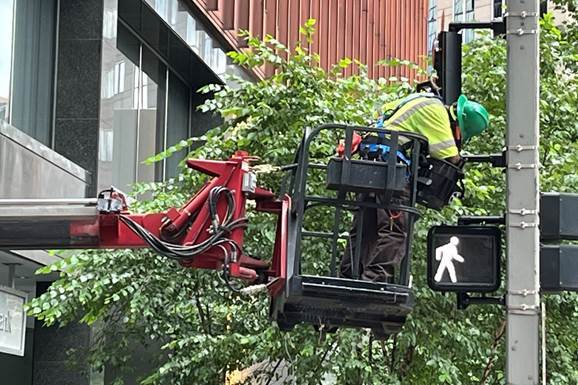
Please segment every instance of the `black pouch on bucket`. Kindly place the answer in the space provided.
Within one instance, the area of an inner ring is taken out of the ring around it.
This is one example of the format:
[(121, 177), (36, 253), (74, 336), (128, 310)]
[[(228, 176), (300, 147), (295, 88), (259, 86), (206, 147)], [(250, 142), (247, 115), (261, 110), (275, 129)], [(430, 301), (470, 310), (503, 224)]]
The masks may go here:
[(428, 158), (429, 167), (425, 168), (422, 167), (420, 171), (420, 182), (418, 188), (417, 202), (429, 208), (439, 210), (448, 204), (454, 196), (463, 196), (464, 191), (463, 182), (464, 174), (462, 168), (447, 161)]

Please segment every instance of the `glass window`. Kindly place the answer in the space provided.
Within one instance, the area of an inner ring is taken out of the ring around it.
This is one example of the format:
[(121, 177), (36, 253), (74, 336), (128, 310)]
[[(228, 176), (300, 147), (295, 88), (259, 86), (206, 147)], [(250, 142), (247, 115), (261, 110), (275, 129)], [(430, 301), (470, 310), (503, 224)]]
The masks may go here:
[(0, 60), (0, 118), (50, 147), (53, 110), (54, 82), (56, 40), (57, 0), (0, 0), (0, 49), (2, 53)]
[(189, 46), (196, 54), (200, 56), (217, 75), (221, 76), (227, 73), (232, 74), (239, 75), (239, 70), (232, 63), (226, 55), (226, 49), (216, 40), (211, 35), (195, 17), (192, 12), (186, 0), (146, 0), (146, 2)]
[(496, 18), (501, 18), (502, 16), (502, 0), (493, 0), (493, 17)]
[(454, 0), (454, 20), (457, 21), (462, 21), (463, 19), (463, 14), (464, 4), (465, 0)]
[[(167, 135), (166, 146), (169, 147), (189, 137), (189, 123), (191, 107), (191, 97), (192, 93), (190, 89), (174, 75), (170, 73), (169, 80), (167, 114)], [(165, 176), (168, 178), (176, 176), (178, 163), (187, 155), (185, 149), (177, 153), (173, 154), (166, 162), (166, 169)]]
[[(475, 5), (474, 0), (454, 0), (453, 4), (454, 8), (454, 21), (464, 22), (471, 21), (475, 20)], [(473, 40), (474, 36), (474, 31), (470, 29), (465, 29), (462, 33), (464, 43), (467, 43)]]
[[(465, 21), (471, 21), (475, 20), (475, 11), (474, 0), (466, 0), (466, 8)], [(471, 42), (474, 38), (475, 31), (471, 29), (469, 29), (464, 31), (464, 42), (466, 43)]]
[(136, 169), (138, 122), (139, 87), (140, 73), (139, 69), (140, 55), (140, 43), (120, 25), (118, 31), (118, 47), (114, 36), (111, 40), (105, 39), (103, 49), (101, 116), (99, 138), (99, 185), (103, 188), (113, 185), (122, 190), (130, 191), (130, 184), (136, 180)]
[[(173, 154), (170, 158), (152, 165), (144, 165), (144, 160), (188, 137), (190, 132), (191, 100), (193, 91), (150, 50), (130, 31), (122, 23), (118, 23), (116, 36), (104, 37), (103, 48), (101, 118), (99, 152), (99, 188), (103, 189), (113, 185), (128, 192), (135, 181), (143, 182), (163, 179), (176, 175), (178, 164), (186, 154), (186, 150)], [(113, 12), (105, 12), (105, 17), (117, 17)], [(112, 22), (104, 20), (104, 29), (109, 28)]]
[(13, 41), (12, 37), (13, 33), (13, 16), (14, 10), (12, 1), (2, 1), (0, 4), (0, 24), (2, 31), (0, 37), (0, 52), (3, 52), (0, 56), (0, 119), (9, 120), (10, 89), (12, 58), (12, 47)]
[(428, 21), (428, 53), (431, 53), (434, 43), (436, 39), (437, 31), (437, 7), (436, 0), (429, 0)]
[(162, 150), (164, 142), (163, 138), (164, 132), (164, 113), (163, 109), (165, 93), (166, 74), (167, 69), (152, 52), (141, 46), (142, 53), (140, 77), (140, 98), (139, 121), (137, 139), (138, 142), (137, 167), (136, 181), (151, 181), (157, 179), (162, 179), (162, 175), (157, 171), (162, 168), (162, 164), (150, 165), (144, 164), (144, 161)]

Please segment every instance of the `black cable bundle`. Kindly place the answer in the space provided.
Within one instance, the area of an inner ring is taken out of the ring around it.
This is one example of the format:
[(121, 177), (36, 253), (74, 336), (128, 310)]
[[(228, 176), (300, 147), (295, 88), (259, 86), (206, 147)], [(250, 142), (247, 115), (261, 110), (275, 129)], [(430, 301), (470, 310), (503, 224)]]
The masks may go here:
[[(223, 186), (219, 186), (212, 189), (209, 194), (208, 201), (211, 223), (211, 237), (198, 244), (192, 245), (180, 245), (167, 242), (160, 239), (136, 222), (127, 216), (120, 215), (120, 220), (125, 224), (136, 234), (146, 242), (155, 252), (166, 257), (177, 260), (190, 259), (216, 246), (220, 247), (223, 251), (227, 265), (230, 260), (235, 261), (237, 255), (241, 253), (240, 246), (234, 241), (228, 238), (229, 234), (235, 229), (241, 227), (246, 227), (247, 223), (247, 218), (240, 218), (236, 220), (232, 220), (236, 207), (235, 201), (232, 192)], [(217, 210), (217, 205), (219, 198), (224, 193), (227, 201), (227, 208), (224, 220), (220, 222)], [(224, 246), (229, 244), (229, 249)]]

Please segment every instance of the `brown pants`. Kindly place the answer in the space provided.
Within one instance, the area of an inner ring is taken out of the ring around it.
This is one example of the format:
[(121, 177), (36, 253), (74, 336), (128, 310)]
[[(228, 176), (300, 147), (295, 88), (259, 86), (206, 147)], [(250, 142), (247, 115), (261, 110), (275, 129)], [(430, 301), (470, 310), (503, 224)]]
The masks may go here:
[[(359, 225), (362, 229), (361, 250), (358, 270), (361, 279), (369, 281), (379, 281), (384, 282), (394, 275), (394, 268), (398, 266), (405, 255), (406, 251), (407, 227), (407, 212), (392, 212), (386, 209), (376, 208), (359, 208), (354, 217), (349, 239), (341, 263), (341, 277), (353, 278), (352, 263), (351, 259), (355, 252)], [(363, 201), (375, 202), (376, 198), (372, 195), (366, 194), (360, 194), (359, 199)], [(360, 224), (360, 210), (364, 210), (363, 220)]]

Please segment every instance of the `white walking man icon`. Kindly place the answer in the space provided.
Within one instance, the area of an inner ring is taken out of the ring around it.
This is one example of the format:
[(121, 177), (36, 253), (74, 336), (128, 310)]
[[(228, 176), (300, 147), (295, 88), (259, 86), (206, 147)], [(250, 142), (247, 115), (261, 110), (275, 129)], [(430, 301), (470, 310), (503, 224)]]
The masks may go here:
[(434, 279), (436, 282), (440, 282), (446, 269), (447, 269), (452, 283), (456, 283), (457, 279), (454, 265), (452, 260), (462, 263), (464, 262), (464, 258), (458, 254), (457, 245), (459, 244), (459, 240), (456, 236), (452, 236), (449, 243), (436, 248), (435, 257), (437, 261), (441, 261), (439, 265)]

